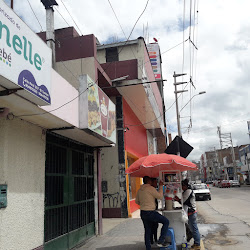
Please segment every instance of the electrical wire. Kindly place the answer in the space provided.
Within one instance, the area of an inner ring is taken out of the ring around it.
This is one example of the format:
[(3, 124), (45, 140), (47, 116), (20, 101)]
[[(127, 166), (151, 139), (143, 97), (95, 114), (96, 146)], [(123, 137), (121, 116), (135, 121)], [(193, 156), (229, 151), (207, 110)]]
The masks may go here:
[(184, 73), (184, 66), (185, 52), (185, 45), (184, 41), (185, 35), (185, 5), (186, 1), (184, 0), (183, 3), (184, 7), (183, 5), (183, 56), (182, 69), (182, 73)]
[[(110, 1), (111, 0), (108, 0), (110, 6), (112, 10), (119, 25), (121, 29), (126, 40), (129, 39), (126, 36), (126, 35), (119, 20), (117, 15)], [(139, 106), (135, 104), (131, 99), (132, 98), (128, 98), (130, 97), (124, 93), (123, 92), (123, 96), (125, 96), (132, 104), (139, 112), (143, 114), (144, 112), (139, 109), (138, 107)], [(137, 59), (133, 50), (131, 46), (129, 47), (135, 59)], [(142, 65), (138, 65), (139, 68), (143, 76), (143, 72)], [(145, 64), (146, 63), (142, 64), (145, 65)]]
[[(222, 123), (221, 126), (230, 126), (230, 125), (239, 123), (249, 121), (250, 119), (246, 119), (242, 120), (234, 121), (226, 123)], [(216, 129), (217, 129), (217, 125), (216, 127), (212, 126), (209, 127), (204, 129), (193, 131), (193, 133), (198, 133), (211, 130)]]
[(64, 3), (63, 0), (61, 0), (62, 3), (67, 12), (73, 21), (76, 26), (80, 32), (81, 33), (82, 33), (81, 30), (77, 24), (72, 16), (68, 10), (68, 9)]
[[(27, 117), (39, 115), (42, 115), (53, 112), (53, 111), (57, 110), (66, 105), (70, 103), (76, 99), (88, 89), (87, 87), (86, 90), (85, 90), (80, 93), (74, 98), (70, 101), (51, 111), (49, 111), (41, 113), (21, 115), (15, 116), (18, 117), (22, 117), (26, 116)], [(143, 11), (138, 18), (132, 29), (128, 38), (120, 51), (119, 51), (118, 55), (119, 55), (127, 43), (137, 23), (145, 11), (147, 7), (149, 0), (147, 0), (146, 6), (145, 7)], [(102, 73), (106, 72), (106, 71), (110, 66), (112, 62), (100, 73)], [(63, 62), (64, 61), (61, 61), (66, 68), (71, 72), (74, 77), (78, 80), (76, 76), (69, 70)], [(58, 10), (59, 9), (56, 9), (57, 11), (60, 15), (65, 21), (68, 25), (69, 26), (68, 22), (66, 21)], [(97, 78), (95, 82), (96, 84), (99, 78)], [(95, 60), (97, 60), (96, 57)]]
[[(38, 115), (42, 115), (50, 113), (57, 110), (70, 103), (76, 99), (88, 89), (87, 87), (83, 92), (79, 93), (79, 95), (74, 98), (66, 103), (65, 103), (57, 108), (50, 111), (45, 112), (41, 113), (33, 114), (21, 115), (15, 117), (33, 116)], [(123, 49), (132, 34), (133, 31), (140, 18), (146, 10), (149, 0), (148, 0), (145, 7), (143, 11), (137, 20), (132, 29), (129, 36), (124, 44), (122, 49)], [(148, 124), (155, 121), (165, 114), (163, 113), (155, 119), (151, 121), (144, 123), (135, 125), (131, 125), (127, 124), (127, 126), (140, 126)], [(188, 39), (186, 39), (186, 40), (165, 51), (162, 53), (160, 54), (162, 55), (167, 52), (188, 41)], [(61, 0), (65, 8), (72, 19), (78, 28), (81, 33), (80, 27), (79, 29), (78, 25), (75, 22), (72, 16), (69, 12), (67, 8), (64, 4), (62, 0)], [(59, 14), (64, 20), (67, 24), (69, 27), (70, 25), (69, 24), (62, 15), (57, 8), (56, 10)], [(62, 63), (69, 72), (78, 80), (76, 76), (67, 68), (63, 61), (61, 61)], [(122, 30), (123, 30), (122, 27), (117, 16), (113, 10), (113, 11)], [(141, 66), (151, 61), (149, 60), (138, 66)], [(174, 104), (175, 102), (165, 111), (165, 112), (169, 110)], [(108, 67), (104, 69), (102, 73), (106, 71)], [(110, 4), (112, 9), (113, 9), (113, 8), (109, 0), (108, 0)], [(121, 53), (122, 50), (120, 50), (118, 54)], [(99, 80), (97, 79), (95, 83)], [(123, 31), (124, 35), (125, 35), (124, 31)], [(138, 105), (133, 104), (136, 106)]]
[[(161, 53), (158, 57), (159, 57), (173, 49), (184, 43), (188, 41), (190, 39), (186, 39), (183, 43), (183, 41), (174, 46), (167, 50)], [(150, 62), (150, 60), (147, 61), (139, 65), (139, 67), (145, 64)]]
[[(197, 51), (196, 53), (197, 48), (193, 42), (194, 40), (195, 42), (195, 37), (196, 17), (196, 6), (197, 4), (197, 14), (198, 12), (198, 0), (196, 4), (196, 0), (194, 0), (194, 2), (191, 0), (190, 0), (189, 23), (189, 47), (189, 57), (190, 77), (190, 84), (189, 88), (190, 98), (190, 117), (189, 131), (191, 130), (192, 126), (192, 104), (191, 100), (193, 95), (193, 90), (192, 86), (195, 88), (194, 82), (196, 81), (196, 73), (197, 60), (195, 60), (195, 54), (197, 59)], [(195, 80), (194, 77), (194, 63), (195, 65)], [(193, 25), (192, 24), (192, 16), (193, 14)], [(192, 42), (191, 37), (193, 37), (193, 41)], [(193, 13), (192, 14), (192, 9), (193, 9)], [(193, 29), (192, 30), (192, 25), (193, 27)]]
[(66, 23), (68, 26), (69, 28), (70, 25), (69, 24), (63, 16), (59, 11), (57, 7), (55, 5), (55, 9), (57, 12), (62, 18)]
[(27, 0), (28, 3), (33, 13), (41, 28), (42, 33), (43, 31), (43, 29), (41, 23), (40, 24), (39, 20), (36, 15), (31, 5), (29, 0)]
[(40, 113), (23, 115), (20, 115), (16, 116), (16, 115), (14, 116), (18, 118), (21, 117), (25, 117), (29, 116), (27, 117), (33, 116), (42, 115), (46, 114), (51, 113), (63, 107), (72, 102), (85, 92), (89, 89), (88, 88), (92, 86), (93, 85), (88, 86), (87, 88), (74, 98), (58, 107), (52, 110)]
[(128, 38), (129, 39), (132, 34), (133, 31), (136, 25), (141, 17), (144, 13), (148, 5), (149, 1), (150, 0), (147, 0), (146, 6), (145, 7), (143, 11), (138, 18), (133, 27)]

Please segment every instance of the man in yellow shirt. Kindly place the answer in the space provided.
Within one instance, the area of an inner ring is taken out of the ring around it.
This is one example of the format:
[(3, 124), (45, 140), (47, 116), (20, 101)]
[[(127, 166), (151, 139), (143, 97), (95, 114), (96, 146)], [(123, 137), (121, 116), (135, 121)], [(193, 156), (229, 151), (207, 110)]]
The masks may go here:
[(146, 176), (143, 179), (144, 184), (141, 186), (137, 193), (136, 200), (136, 204), (140, 205), (140, 214), (145, 230), (145, 240), (146, 250), (151, 250), (151, 243), (150, 239), (152, 224), (153, 222), (162, 223), (161, 234), (158, 241), (157, 246), (162, 247), (167, 246), (167, 244), (165, 240), (167, 233), (169, 224), (169, 220), (165, 217), (160, 214), (156, 211), (156, 206), (155, 199), (162, 199), (163, 197), (163, 184), (161, 181), (159, 184), (159, 191), (156, 190), (152, 185), (152, 180), (150, 177)]

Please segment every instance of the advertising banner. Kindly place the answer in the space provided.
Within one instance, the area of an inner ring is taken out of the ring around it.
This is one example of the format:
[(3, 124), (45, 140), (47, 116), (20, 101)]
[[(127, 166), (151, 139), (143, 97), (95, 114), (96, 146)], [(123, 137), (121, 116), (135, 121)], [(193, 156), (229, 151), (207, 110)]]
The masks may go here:
[(39, 105), (45, 105), (51, 103), (50, 97), (51, 77), (52, 51), (6, 4), (1, 0), (0, 1), (0, 71), (1, 85), (9, 89), (18, 88), (23, 88), (18, 94)]
[(115, 105), (108, 97), (90, 77), (87, 77), (88, 87), (88, 129), (93, 131), (115, 143), (116, 141), (116, 116)]
[(155, 79), (160, 80), (162, 78), (161, 65), (160, 52), (159, 45), (156, 43), (152, 43), (154, 44), (148, 44), (147, 47), (149, 54), (150, 61), (152, 66), (155, 78)]

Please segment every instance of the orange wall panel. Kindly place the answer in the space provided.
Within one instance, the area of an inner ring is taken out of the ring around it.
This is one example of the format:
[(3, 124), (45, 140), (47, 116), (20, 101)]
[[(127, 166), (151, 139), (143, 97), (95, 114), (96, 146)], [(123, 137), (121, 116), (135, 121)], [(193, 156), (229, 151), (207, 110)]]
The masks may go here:
[(124, 127), (128, 127), (129, 129), (124, 134), (125, 146), (125, 150), (130, 153), (139, 158), (148, 155), (148, 151), (147, 136), (146, 130), (143, 125), (139, 126), (128, 126), (131, 125), (136, 125), (141, 124), (141, 123), (130, 107), (125, 100), (124, 98), (123, 101), (123, 105), (124, 123)]
[(141, 207), (135, 203), (135, 199), (132, 200), (130, 200), (130, 212), (132, 213), (139, 209)]

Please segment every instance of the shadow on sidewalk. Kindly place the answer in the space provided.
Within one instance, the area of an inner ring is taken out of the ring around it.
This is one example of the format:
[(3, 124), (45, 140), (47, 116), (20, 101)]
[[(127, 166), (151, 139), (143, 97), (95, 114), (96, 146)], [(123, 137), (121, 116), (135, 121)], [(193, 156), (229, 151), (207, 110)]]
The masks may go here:
[(125, 244), (113, 246), (105, 247), (100, 247), (96, 248), (96, 250), (100, 249), (105, 250), (103, 249), (110, 250), (118, 250), (116, 249), (123, 250), (131, 249), (136, 250), (145, 250), (145, 246), (143, 242), (136, 242), (136, 244)]

